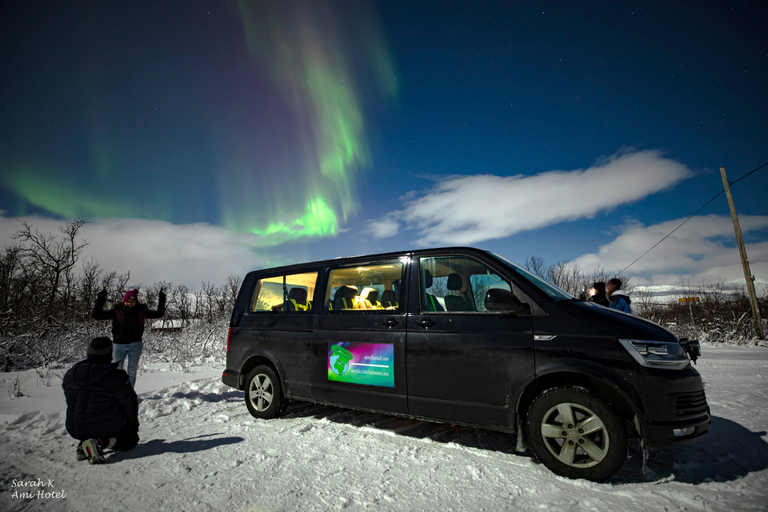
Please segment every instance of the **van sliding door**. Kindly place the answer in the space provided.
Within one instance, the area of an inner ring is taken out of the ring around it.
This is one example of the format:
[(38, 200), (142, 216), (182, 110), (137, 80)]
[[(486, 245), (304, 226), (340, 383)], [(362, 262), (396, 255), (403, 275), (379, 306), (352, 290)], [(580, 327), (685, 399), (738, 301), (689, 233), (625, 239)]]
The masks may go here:
[(407, 413), (405, 370), (405, 340), (406, 330), (405, 277), (409, 259), (405, 257), (376, 261), (364, 261), (354, 264), (328, 268), (325, 273), (324, 286), (325, 293), (317, 329), (314, 334), (312, 345), (312, 396), (314, 400), (349, 407), (387, 412)]

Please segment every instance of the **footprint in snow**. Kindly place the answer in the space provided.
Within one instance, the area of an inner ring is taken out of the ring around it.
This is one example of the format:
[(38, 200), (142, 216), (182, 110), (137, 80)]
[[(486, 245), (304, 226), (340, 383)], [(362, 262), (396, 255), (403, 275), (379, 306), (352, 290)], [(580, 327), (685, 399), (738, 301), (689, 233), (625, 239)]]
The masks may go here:
[(298, 435), (306, 433), (314, 429), (314, 426), (310, 424), (307, 424), (294, 433), (296, 434), (294, 435)]

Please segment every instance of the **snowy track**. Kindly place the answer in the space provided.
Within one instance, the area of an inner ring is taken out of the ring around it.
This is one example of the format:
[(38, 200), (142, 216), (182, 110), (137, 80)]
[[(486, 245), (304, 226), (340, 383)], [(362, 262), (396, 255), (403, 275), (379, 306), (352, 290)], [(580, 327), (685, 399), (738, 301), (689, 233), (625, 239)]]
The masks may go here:
[[(514, 438), (505, 434), (304, 403), (293, 403), (283, 419), (253, 420), (243, 404), (243, 393), (224, 386), (214, 377), (160, 388), (140, 394), (141, 444), (133, 451), (108, 455), (108, 465), (94, 466), (74, 460), (74, 442), (64, 431), (63, 394), (57, 407), (8, 415), (10, 403), (4, 388), (0, 413), (10, 421), (0, 427), (0, 510), (318, 510), (611, 510), (632, 511), (665, 510), (768, 510), (768, 392), (768, 349), (707, 348), (700, 365), (713, 415), (710, 435), (692, 447), (652, 453), (647, 476), (641, 474), (638, 446), (631, 446), (631, 457), (620, 473), (605, 485), (559, 478), (529, 456), (513, 452)], [(66, 492), (66, 497), (14, 498), (12, 492)], [(14, 487), (14, 483), (40, 480), (53, 487)], [(60, 393), (59, 383), (40, 392)], [(8, 387), (9, 378), (3, 373), (3, 387)]]

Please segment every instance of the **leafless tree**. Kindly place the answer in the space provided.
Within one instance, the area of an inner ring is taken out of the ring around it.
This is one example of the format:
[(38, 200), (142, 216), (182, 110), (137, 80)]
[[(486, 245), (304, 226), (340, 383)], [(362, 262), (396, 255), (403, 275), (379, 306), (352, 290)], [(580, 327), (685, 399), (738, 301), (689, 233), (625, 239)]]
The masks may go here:
[(116, 276), (115, 283), (115, 288), (116, 294), (115, 301), (120, 302), (125, 294), (128, 290), (134, 288), (129, 288), (128, 284), (130, 280), (130, 271)]
[(549, 266), (545, 263), (544, 259), (539, 256), (533, 256), (526, 258), (523, 267), (530, 272), (538, 276), (547, 279), (548, 269)]
[(22, 249), (18, 246), (11, 246), (6, 248), (0, 260), (0, 313), (5, 314), (13, 308), (12, 295), (13, 287), (20, 273), (22, 264)]
[(562, 261), (547, 268), (547, 280), (567, 292), (577, 297), (585, 298), (587, 289), (585, 277), (580, 266), (574, 262)]
[(215, 316), (216, 306), (218, 291), (216, 285), (207, 281), (202, 281), (200, 292), (203, 312), (206, 322), (213, 323)]
[(241, 275), (232, 274), (227, 275), (227, 283), (222, 286), (221, 293), (222, 300), (219, 309), (219, 314), (229, 315), (233, 310), (242, 280)]
[(83, 263), (81, 274), (79, 281), (78, 292), (80, 304), (78, 308), (81, 320), (85, 321), (90, 319), (90, 313), (95, 301), (96, 296), (100, 289), (99, 285), (101, 280), (102, 270), (98, 262), (97, 263), (93, 258)]
[(171, 291), (169, 303), (174, 309), (174, 312), (186, 325), (191, 317), (192, 307), (192, 303), (190, 295), (190, 290), (184, 283), (176, 286)]
[(46, 327), (43, 332), (45, 334), (47, 327), (50, 323), (55, 301), (59, 293), (62, 279), (77, 263), (81, 252), (89, 243), (79, 238), (78, 234), (80, 230), (88, 221), (82, 218), (67, 222), (59, 230), (62, 235), (44, 234), (24, 220), (19, 221), (23, 227), (11, 237), (20, 242), (21, 254), (28, 259), (30, 265), (39, 275), (47, 276), (47, 298), (43, 314)]

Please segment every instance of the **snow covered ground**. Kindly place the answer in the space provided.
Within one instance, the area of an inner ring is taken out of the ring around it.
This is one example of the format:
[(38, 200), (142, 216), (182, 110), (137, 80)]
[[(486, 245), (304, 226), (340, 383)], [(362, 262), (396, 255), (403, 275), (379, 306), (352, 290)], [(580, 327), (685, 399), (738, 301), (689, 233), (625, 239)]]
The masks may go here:
[[(704, 356), (699, 362), (713, 416), (710, 434), (690, 448), (652, 452), (646, 477), (641, 474), (641, 455), (636, 445), (631, 446), (631, 456), (620, 473), (604, 484), (558, 478), (528, 455), (515, 454), (511, 435), (294, 402), (284, 417), (276, 420), (255, 420), (247, 413), (242, 393), (220, 384), (220, 368), (194, 368), (191, 373), (172, 372), (159, 363), (146, 365), (149, 371), (138, 375), (137, 390), (140, 395), (141, 444), (132, 451), (111, 453), (105, 466), (92, 466), (74, 459), (75, 443), (64, 430), (64, 403), (60, 377), (52, 376), (48, 385), (33, 371), (0, 374), (0, 510), (164, 510), (399, 510), (620, 510), (624, 512), (658, 510), (768, 510), (768, 348), (704, 347)], [(8, 395), (18, 376), (24, 397), (13, 399)], [(19, 497), (32, 492), (33, 498)], [(19, 486), (34, 483), (40, 487)]]

